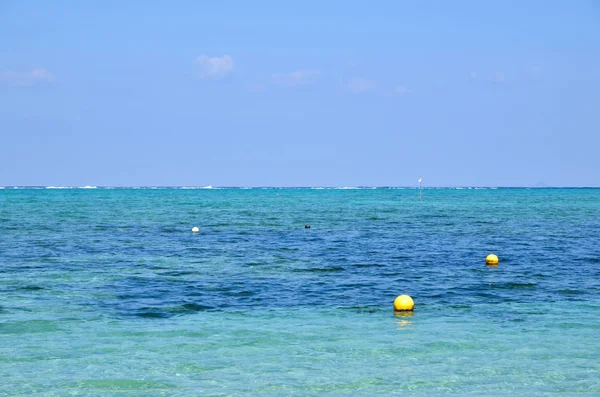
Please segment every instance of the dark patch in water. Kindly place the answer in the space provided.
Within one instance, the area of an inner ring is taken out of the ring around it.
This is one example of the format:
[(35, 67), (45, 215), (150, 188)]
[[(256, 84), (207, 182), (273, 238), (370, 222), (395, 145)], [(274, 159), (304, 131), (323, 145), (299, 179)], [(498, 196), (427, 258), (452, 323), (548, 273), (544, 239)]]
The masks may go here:
[(159, 274), (162, 276), (169, 276), (174, 277), (192, 275), (197, 275), (202, 274), (198, 271), (170, 271), (166, 272), (163, 272)]
[(250, 291), (240, 291), (238, 292), (234, 292), (230, 293), (231, 296), (246, 297), (250, 296), (255, 295), (255, 293)]
[(396, 255), (398, 256), (392, 256), (391, 259), (396, 260), (408, 260), (413, 258), (409, 256), (400, 256)]
[(360, 263), (358, 264), (354, 264), (354, 267), (361, 268), (378, 267), (386, 267), (386, 265), (382, 264), (375, 263), (371, 264), (365, 263), (364, 264)]
[(282, 251), (288, 251), (295, 252), (293, 251), (298, 251), (301, 249), (294, 247), (282, 247), (277, 250)]
[(168, 318), (172, 316), (172, 315), (166, 313), (160, 312), (139, 312), (135, 314), (137, 315), (136, 316), (144, 318)]
[(453, 310), (462, 309), (471, 309), (471, 307), (470, 305), (466, 305), (456, 304), (454, 305), (450, 305), (446, 308)]
[(580, 295), (584, 294), (584, 292), (580, 290), (567, 289), (563, 289), (558, 291), (560, 293), (568, 295)]
[(187, 303), (179, 306), (159, 308), (160, 307), (144, 307), (137, 310), (134, 313), (135, 316), (143, 318), (150, 318), (157, 319), (168, 318), (181, 315), (190, 314), (202, 311), (212, 310), (216, 309), (214, 307), (193, 303)]
[(187, 303), (183, 305), (182, 304), (182, 308), (188, 311), (196, 312), (209, 310), (213, 310), (214, 308), (209, 306), (192, 303)]
[(369, 314), (378, 312), (383, 311), (379, 308), (373, 307), (353, 306), (355, 307), (345, 307), (339, 308), (345, 310), (350, 310), (354, 312), (363, 313), (369, 313)]
[(495, 283), (491, 284), (492, 289), (493, 288), (504, 289), (521, 289), (530, 288), (534, 288), (538, 285), (535, 283), (522, 283), (508, 282), (506, 283)]
[(344, 271), (345, 269), (341, 267), (332, 267), (328, 268), (317, 268), (297, 269), (293, 269), (292, 272), (298, 272), (317, 273), (324, 273), (337, 272)]
[(18, 290), (33, 291), (44, 290), (44, 288), (43, 287), (35, 286), (31, 285), (33, 286), (25, 286), (18, 288)]
[(584, 262), (596, 263), (600, 263), (600, 258), (592, 257), (588, 258), (581, 258), (580, 260)]

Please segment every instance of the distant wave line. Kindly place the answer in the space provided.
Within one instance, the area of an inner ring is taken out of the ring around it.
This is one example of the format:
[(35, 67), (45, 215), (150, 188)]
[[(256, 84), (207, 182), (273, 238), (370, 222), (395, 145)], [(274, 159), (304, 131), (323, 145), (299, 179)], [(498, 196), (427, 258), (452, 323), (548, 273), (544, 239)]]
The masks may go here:
[[(97, 186), (93, 186), (87, 185), (85, 186), (47, 186), (44, 188), (49, 189), (97, 189)], [(34, 188), (36, 187), (31, 187)]]

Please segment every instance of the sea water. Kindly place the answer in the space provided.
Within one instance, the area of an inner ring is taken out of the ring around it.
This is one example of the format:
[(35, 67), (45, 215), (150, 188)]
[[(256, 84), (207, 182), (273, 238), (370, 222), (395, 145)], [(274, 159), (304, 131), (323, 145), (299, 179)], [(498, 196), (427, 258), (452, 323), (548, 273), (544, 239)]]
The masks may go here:
[[(0, 189), (0, 396), (215, 396), (528, 395), (579, 394), (600, 395), (600, 189), (425, 189), (421, 200), (416, 189), (12, 189)], [(392, 304), (398, 294), (410, 294), (415, 300), (415, 312), (395, 315)], [(486, 267), (485, 256), (493, 252), (500, 257), (499, 267)]]

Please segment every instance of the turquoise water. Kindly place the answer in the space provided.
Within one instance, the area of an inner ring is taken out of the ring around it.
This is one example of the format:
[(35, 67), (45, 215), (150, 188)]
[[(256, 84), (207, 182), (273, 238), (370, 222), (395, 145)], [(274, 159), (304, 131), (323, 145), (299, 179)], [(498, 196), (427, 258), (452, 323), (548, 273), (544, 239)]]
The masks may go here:
[[(421, 202), (415, 189), (4, 189), (0, 196), (0, 396), (138, 396), (161, 395), (171, 396), (442, 395), (549, 395), (554, 393), (600, 395), (600, 189), (426, 189)], [(395, 316), (391, 307), (395, 296), (406, 293), (417, 303), (413, 315)], [(485, 256), (494, 251), (502, 260), (497, 268), (485, 267)], [(197, 235), (189, 231), (194, 225), (201, 229)]]

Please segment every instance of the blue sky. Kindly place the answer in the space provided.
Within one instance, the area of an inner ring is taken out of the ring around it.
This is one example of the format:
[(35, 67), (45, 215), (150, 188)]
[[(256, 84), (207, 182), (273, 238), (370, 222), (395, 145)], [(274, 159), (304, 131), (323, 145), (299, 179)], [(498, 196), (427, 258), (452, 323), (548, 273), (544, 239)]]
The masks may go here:
[(30, 185), (337, 186), (414, 186), (421, 176), (425, 186), (600, 186), (600, 64), (600, 1), (389, 1), (217, 2), (67, 1), (55, 2), (0, 0), (0, 185)]

